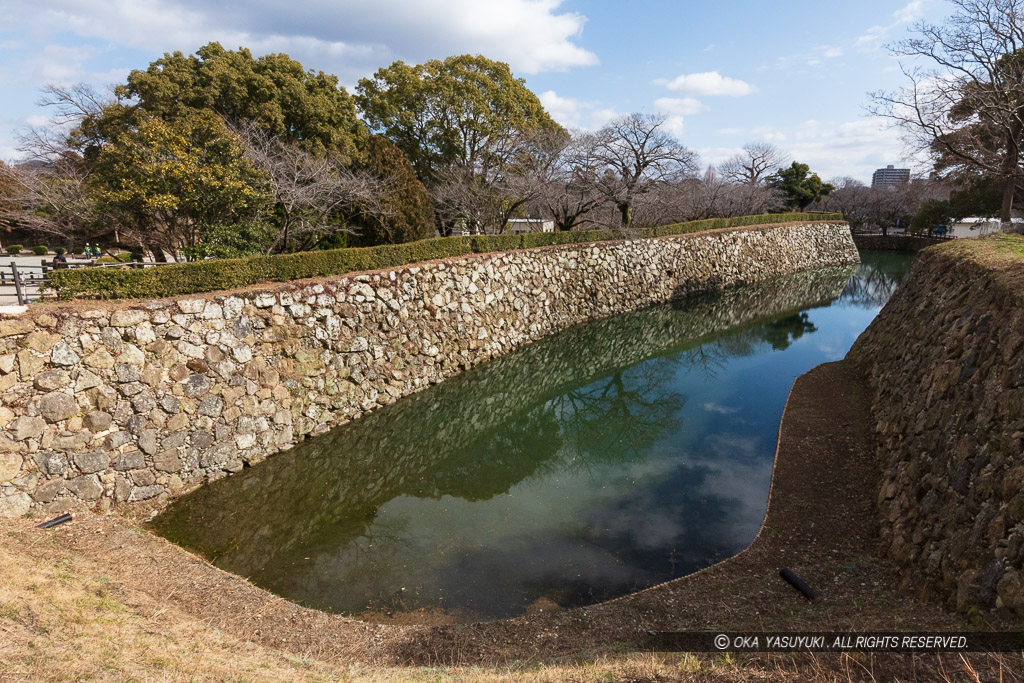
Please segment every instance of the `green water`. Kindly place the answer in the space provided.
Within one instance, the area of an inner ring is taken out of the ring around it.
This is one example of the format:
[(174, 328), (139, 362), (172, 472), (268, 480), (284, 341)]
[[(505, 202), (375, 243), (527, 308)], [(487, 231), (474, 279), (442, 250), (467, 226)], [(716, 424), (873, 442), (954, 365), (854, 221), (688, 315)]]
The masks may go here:
[(352, 614), (438, 609), (465, 620), (508, 617), (532, 608), (588, 604), (628, 593), (696, 570), (737, 553), (751, 543), (764, 517), (780, 416), (793, 378), (820, 363), (841, 358), (882, 306), (910, 263), (907, 255), (865, 252), (859, 268), (829, 268), (578, 326), (416, 394), (182, 498), (154, 522), (158, 532), (267, 589), (308, 606)]

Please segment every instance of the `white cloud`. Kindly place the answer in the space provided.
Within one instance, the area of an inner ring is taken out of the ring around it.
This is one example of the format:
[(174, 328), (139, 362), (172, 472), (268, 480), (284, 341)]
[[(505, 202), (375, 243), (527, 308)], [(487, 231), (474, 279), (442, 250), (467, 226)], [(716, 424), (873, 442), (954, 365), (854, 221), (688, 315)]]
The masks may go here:
[(657, 98), (654, 103), (657, 111), (667, 114), (676, 114), (681, 116), (698, 114), (709, 109), (708, 107), (698, 100), (693, 98)]
[(685, 126), (684, 117), (679, 115), (671, 115), (667, 116), (663, 125), (665, 130), (674, 137), (678, 139), (681, 138), (685, 130)]
[(700, 95), (713, 96), (717, 95), (730, 96), (746, 96), (757, 92), (757, 88), (743, 81), (723, 76), (716, 71), (680, 75), (670, 81), (660, 79), (654, 82), (674, 92), (679, 92), (692, 95)]
[(569, 128), (581, 128), (591, 130), (598, 129), (620, 114), (613, 108), (604, 107), (598, 102), (582, 102), (577, 98), (559, 96), (555, 91), (549, 90), (539, 94), (538, 97), (545, 109), (557, 123)]
[(908, 4), (892, 13), (893, 21), (885, 25), (876, 25), (871, 27), (855, 41), (855, 46), (871, 49), (877, 48), (884, 39), (894, 30), (902, 27), (919, 19), (923, 16), (925, 7), (933, 0), (911, 0)]
[(693, 98), (671, 98), (663, 97), (655, 100), (654, 104), (657, 112), (666, 115), (665, 128), (668, 132), (677, 138), (681, 138), (685, 130), (684, 117), (704, 112), (709, 108), (698, 100)]
[[(578, 44), (586, 18), (578, 13), (557, 11), (562, 0), (491, 0), (485, 4), (471, 0), (378, 0), (372, 4), (355, 0), (310, 0), (300, 3), (282, 3), (277, 0), (256, 0), (246, 3), (212, 3), (207, 0), (112, 0), (100, 3), (83, 3), (78, 0), (42, 0), (5, 10), (5, 24), (55, 44), (57, 31), (120, 47), (142, 48), (157, 52), (180, 50), (188, 53), (213, 40), (232, 48), (247, 46), (255, 53), (286, 52), (308, 67), (333, 72), (349, 83), (396, 59), (417, 62), (463, 53), (486, 54), (489, 58), (508, 62), (517, 73), (529, 74), (597, 64), (597, 56)], [(62, 62), (56, 58), (50, 60), (53, 69)]]

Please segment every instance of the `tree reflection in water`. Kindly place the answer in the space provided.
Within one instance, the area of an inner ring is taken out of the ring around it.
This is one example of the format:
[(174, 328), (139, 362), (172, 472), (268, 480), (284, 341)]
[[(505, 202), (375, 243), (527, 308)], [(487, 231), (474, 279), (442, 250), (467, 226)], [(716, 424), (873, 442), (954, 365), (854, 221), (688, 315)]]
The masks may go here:
[(820, 333), (814, 312), (838, 299), (858, 307), (881, 299), (899, 273), (884, 263), (879, 275), (872, 268), (826, 269), (582, 325), (457, 376), (184, 497), (155, 521), (162, 534), (205, 555), (219, 566), (289, 598), (327, 609), (350, 611), (452, 607), (470, 609), (477, 618), (511, 615), (542, 596), (568, 606), (601, 600), (692, 571), (742, 548), (757, 530), (766, 493), (777, 421), (748, 411), (782, 411), (757, 397), (740, 408), (707, 412), (717, 392), (741, 390), (745, 380), (738, 369), (744, 360), (783, 358), (797, 342)]

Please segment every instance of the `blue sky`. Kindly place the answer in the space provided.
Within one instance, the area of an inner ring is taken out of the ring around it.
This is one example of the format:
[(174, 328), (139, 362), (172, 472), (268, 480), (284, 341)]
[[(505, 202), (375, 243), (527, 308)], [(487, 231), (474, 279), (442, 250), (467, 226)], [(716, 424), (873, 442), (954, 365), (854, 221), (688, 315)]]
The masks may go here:
[(0, 160), (17, 158), (17, 130), (46, 120), (47, 111), (37, 106), (39, 88), (48, 83), (88, 82), (100, 86), (122, 82), (130, 69), (143, 68), (166, 51), (190, 52), (215, 39), (230, 48), (245, 46), (257, 53), (286, 52), (310, 68), (336, 73), (347, 86), (398, 58), (412, 63), (464, 53), (478, 53), (510, 63), (558, 121), (569, 127), (597, 128), (614, 115), (637, 111), (667, 113), (672, 131), (707, 164), (721, 162), (747, 142), (768, 140), (825, 178), (848, 175), (867, 182), (874, 168), (890, 163), (912, 166), (896, 132), (865, 113), (869, 91), (900, 87), (905, 79), (884, 45), (906, 36), (914, 21), (939, 22), (953, 10), (946, 0), (809, 0), (712, 2), (539, 0), (307, 0), (303, 2), (178, 0), (0, 0)]

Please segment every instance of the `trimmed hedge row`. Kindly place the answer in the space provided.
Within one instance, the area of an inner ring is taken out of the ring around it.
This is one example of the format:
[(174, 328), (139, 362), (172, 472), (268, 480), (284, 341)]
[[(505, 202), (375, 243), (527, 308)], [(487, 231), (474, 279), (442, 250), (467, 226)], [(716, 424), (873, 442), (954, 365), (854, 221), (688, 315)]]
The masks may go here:
[[(621, 234), (609, 231), (569, 231), (549, 233), (529, 233), (514, 235), (488, 235), (436, 238), (407, 243), (363, 248), (351, 248), (232, 259), (217, 259), (132, 270), (110, 269), (88, 269), (58, 270), (50, 274), (49, 282), (59, 299), (88, 298), (117, 299), (170, 297), (237, 288), (268, 281), (280, 282), (396, 267), (429, 260), (534, 247), (623, 239)], [(694, 221), (638, 231), (646, 238), (771, 223), (817, 220), (842, 220), (842, 214), (810, 213), (789, 213)]]

